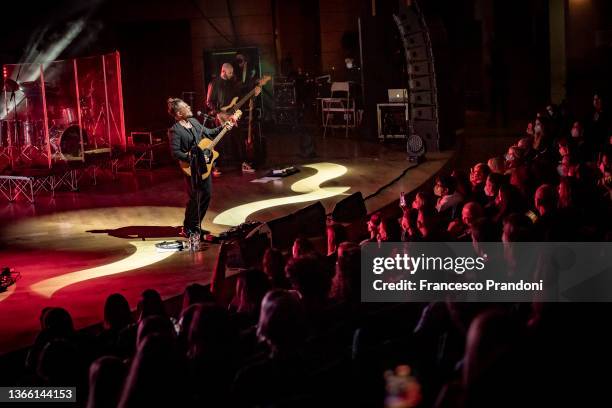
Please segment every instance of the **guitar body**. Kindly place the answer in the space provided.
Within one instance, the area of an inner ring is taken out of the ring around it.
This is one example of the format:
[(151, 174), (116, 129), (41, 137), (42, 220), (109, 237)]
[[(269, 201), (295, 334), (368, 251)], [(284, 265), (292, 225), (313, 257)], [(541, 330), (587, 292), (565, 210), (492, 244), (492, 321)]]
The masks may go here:
[(220, 108), (220, 111), (226, 113), (228, 113), (237, 103), (239, 99), (238, 97), (234, 97), (229, 104), (225, 106)]
[[(212, 153), (211, 163), (205, 164), (206, 170), (202, 175), (202, 181), (209, 177), (213, 167), (214, 163), (219, 156), (218, 152), (212, 148), (213, 144), (213, 141), (207, 138), (203, 138), (198, 144), (198, 146), (201, 150), (210, 149)], [(187, 176), (191, 176), (191, 171), (190, 164), (182, 161), (180, 161), (180, 165), (181, 169)]]

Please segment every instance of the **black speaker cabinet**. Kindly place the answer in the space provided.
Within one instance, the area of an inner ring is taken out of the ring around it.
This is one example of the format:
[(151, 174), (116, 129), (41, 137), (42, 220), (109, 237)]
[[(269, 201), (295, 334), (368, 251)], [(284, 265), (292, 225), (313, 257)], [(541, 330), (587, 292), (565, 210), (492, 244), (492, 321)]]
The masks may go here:
[(367, 211), (363, 197), (361, 192), (356, 192), (337, 203), (334, 208), (332, 214), (332, 219), (337, 222), (350, 222), (366, 216), (367, 215)]

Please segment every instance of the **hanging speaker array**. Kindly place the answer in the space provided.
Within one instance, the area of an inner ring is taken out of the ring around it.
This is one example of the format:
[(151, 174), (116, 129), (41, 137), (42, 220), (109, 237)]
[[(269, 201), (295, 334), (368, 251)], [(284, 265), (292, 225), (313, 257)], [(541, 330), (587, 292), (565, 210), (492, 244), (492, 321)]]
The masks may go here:
[[(401, 37), (406, 61), (408, 80), (408, 94), (410, 105), (410, 116), (413, 134), (421, 138), (424, 142), (427, 151), (439, 151), (439, 120), (434, 57), (427, 25), (420, 9), (416, 1), (412, 1), (410, 6), (404, 2), (400, 2), (399, 13), (393, 16)], [(413, 139), (412, 148), (416, 147)]]

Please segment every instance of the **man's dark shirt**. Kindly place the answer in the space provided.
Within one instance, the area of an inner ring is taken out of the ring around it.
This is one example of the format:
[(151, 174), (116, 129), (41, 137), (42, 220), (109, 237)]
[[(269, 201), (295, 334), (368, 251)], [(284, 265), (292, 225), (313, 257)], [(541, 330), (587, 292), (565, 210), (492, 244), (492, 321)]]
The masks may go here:
[(201, 141), (202, 137), (210, 137), (219, 133), (222, 128), (223, 127), (211, 128), (204, 127), (201, 137), (200, 134), (202, 126), (196, 118), (189, 118), (188, 120), (192, 125), (192, 129), (187, 129), (177, 122), (172, 126), (171, 130), (172, 134), (171, 139), (171, 147), (172, 155), (175, 159), (180, 160), (185, 162), (189, 162), (189, 157), (188, 153), (193, 145), (194, 137), (196, 145)]
[(211, 81), (208, 87), (206, 103), (206, 107), (210, 114), (213, 115), (218, 113), (222, 107), (229, 105), (233, 98), (241, 95), (241, 85), (233, 79), (227, 80), (219, 77)]
[(253, 78), (248, 78), (246, 82), (239, 81), (234, 78), (227, 80), (220, 77), (217, 77), (209, 83), (206, 101), (206, 108), (211, 116), (219, 113), (221, 108), (230, 104), (234, 97), (241, 97), (247, 93), (256, 86), (256, 80)]

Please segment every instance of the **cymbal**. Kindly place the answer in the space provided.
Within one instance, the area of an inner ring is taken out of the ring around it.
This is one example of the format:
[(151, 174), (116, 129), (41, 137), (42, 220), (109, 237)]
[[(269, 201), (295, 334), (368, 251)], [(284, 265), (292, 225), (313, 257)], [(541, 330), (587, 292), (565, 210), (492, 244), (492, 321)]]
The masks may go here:
[(19, 84), (15, 81), (9, 78), (5, 78), (5, 82), (4, 85), (6, 92), (15, 92), (21, 90), (21, 88)]

